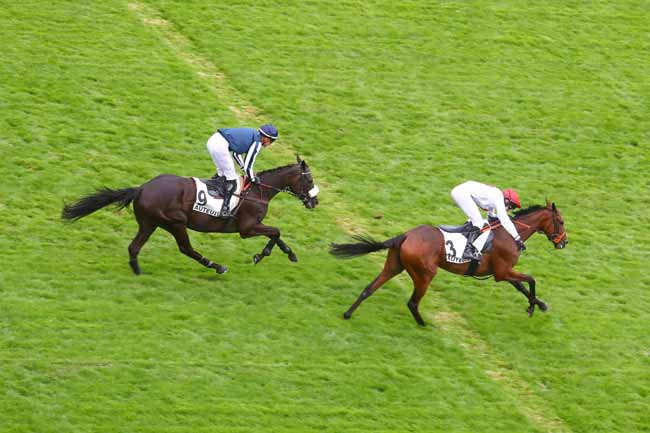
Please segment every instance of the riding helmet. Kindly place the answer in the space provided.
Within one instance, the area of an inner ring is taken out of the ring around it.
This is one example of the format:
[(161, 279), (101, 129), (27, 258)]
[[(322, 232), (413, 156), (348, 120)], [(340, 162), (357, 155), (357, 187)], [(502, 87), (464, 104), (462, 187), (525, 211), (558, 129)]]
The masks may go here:
[(508, 188), (508, 189), (503, 190), (503, 194), (504, 198), (508, 200), (518, 208), (521, 208), (521, 202), (519, 197), (516, 191), (512, 189)]
[(279, 134), (277, 129), (274, 125), (270, 124), (265, 124), (259, 128), (259, 132), (265, 136), (266, 136), (272, 139), (272, 140), (276, 140), (278, 138)]

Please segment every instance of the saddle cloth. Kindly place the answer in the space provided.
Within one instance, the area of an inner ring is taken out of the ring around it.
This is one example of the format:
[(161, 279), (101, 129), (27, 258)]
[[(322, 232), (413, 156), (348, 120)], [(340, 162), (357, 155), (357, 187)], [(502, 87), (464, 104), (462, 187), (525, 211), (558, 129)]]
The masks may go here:
[[(196, 187), (196, 198), (193, 206), (193, 210), (199, 212), (207, 214), (216, 217), (220, 217), (220, 212), (223, 202), (223, 197), (217, 198), (208, 193), (208, 187), (201, 179), (193, 177)], [(242, 180), (239, 176), (237, 179), (237, 187), (231, 199), (229, 208), (231, 212), (238, 204), (240, 200), (239, 195), (242, 189)]]
[[(462, 257), (464, 251), (467, 244), (467, 237), (461, 232), (452, 232), (446, 231), (442, 226), (438, 226), (444, 237), (446, 260), (451, 263), (456, 263), (460, 264), (469, 262), (471, 260)], [(475, 247), (483, 245), (481, 249), (481, 253), (491, 250), (492, 245), (491, 241), (493, 237), (492, 231), (488, 230), (480, 235), (474, 242)]]

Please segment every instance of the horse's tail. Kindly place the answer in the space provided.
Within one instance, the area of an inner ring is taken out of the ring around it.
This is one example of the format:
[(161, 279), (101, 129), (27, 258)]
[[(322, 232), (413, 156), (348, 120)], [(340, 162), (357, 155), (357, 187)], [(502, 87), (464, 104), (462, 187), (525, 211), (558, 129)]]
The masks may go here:
[(66, 221), (73, 222), (98, 210), (106, 206), (113, 204), (117, 204), (119, 210), (129, 205), (138, 195), (140, 188), (126, 188), (115, 190), (107, 188), (98, 189), (95, 193), (83, 197), (75, 203), (70, 205), (65, 204), (61, 214), (61, 218)]
[(382, 242), (376, 240), (368, 236), (356, 235), (352, 237), (359, 242), (344, 244), (338, 244), (332, 243), (330, 247), (330, 254), (342, 259), (348, 259), (385, 249), (395, 248), (399, 248), (406, 238), (405, 233)]

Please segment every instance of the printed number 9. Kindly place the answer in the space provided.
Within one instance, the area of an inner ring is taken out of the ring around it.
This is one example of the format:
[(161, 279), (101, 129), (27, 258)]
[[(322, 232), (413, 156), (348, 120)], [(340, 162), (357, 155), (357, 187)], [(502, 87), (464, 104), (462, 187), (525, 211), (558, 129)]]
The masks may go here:
[(205, 191), (201, 190), (198, 194), (198, 204), (204, 206), (207, 202), (206, 194)]

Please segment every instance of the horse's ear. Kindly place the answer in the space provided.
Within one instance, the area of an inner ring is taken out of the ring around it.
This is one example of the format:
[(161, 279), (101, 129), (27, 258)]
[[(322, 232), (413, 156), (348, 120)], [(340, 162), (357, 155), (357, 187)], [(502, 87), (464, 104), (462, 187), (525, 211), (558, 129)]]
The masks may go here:
[(296, 157), (297, 163), (302, 163), (303, 161), (298, 153), (297, 155), (296, 153)]
[(551, 207), (551, 202), (549, 201), (547, 197), (545, 198), (546, 206), (547, 207)]
[(557, 209), (555, 204), (553, 201), (552, 206), (552, 208), (553, 212), (557, 212)]

